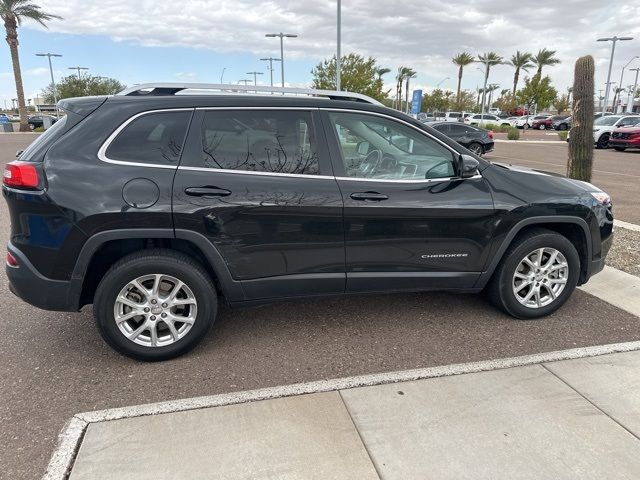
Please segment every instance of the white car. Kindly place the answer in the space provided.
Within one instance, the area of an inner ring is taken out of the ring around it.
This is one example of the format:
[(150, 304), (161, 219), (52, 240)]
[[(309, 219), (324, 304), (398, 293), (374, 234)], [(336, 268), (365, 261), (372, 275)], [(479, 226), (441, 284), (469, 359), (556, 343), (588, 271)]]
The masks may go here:
[(608, 115), (597, 118), (594, 122), (593, 130), (594, 142), (597, 148), (608, 148), (610, 135), (616, 129), (622, 127), (640, 124), (640, 116), (636, 115)]
[(546, 119), (550, 117), (550, 115), (537, 115), (535, 116), (532, 115), (524, 116), (519, 117), (515, 123), (516, 128), (530, 128), (535, 120), (542, 120)]
[(436, 112), (434, 115), (436, 121), (453, 122), (462, 122), (463, 113), (459, 112)]
[(468, 116), (464, 118), (464, 123), (470, 125), (474, 125), (489, 124), (487, 123), (500, 125), (509, 123), (495, 115), (489, 114), (474, 114)]

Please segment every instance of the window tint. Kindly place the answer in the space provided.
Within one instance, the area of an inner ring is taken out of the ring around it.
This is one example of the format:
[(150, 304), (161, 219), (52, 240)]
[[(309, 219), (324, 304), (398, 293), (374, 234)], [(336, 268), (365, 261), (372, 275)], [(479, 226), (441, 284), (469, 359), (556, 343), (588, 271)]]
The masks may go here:
[(474, 130), (470, 128), (462, 125), (458, 125), (454, 124), (455, 125), (451, 125), (451, 133), (454, 134), (459, 135), (463, 135), (469, 133), (473, 131)]
[(445, 134), (449, 133), (449, 131), (450, 127), (448, 123), (442, 123), (444, 124), (439, 124), (433, 125), (433, 128)]
[(463, 115), (461, 113), (455, 112), (451, 112), (449, 113), (448, 114), (449, 118), (459, 118)]
[(638, 117), (628, 117), (621, 119), (619, 123), (620, 126), (626, 126), (633, 125), (637, 124), (640, 120), (640, 118)]
[(22, 161), (42, 161), (44, 157), (43, 153), (59, 138), (60, 138), (65, 131), (65, 127), (67, 120), (67, 116), (65, 115), (39, 136), (27, 147), (26, 147), (18, 159)]
[(319, 165), (316, 144), (314, 137), (310, 113), (301, 111), (217, 111), (205, 111), (201, 127), (201, 141), (199, 163), (195, 166), (218, 169), (297, 174), (319, 174)]
[(455, 175), (453, 153), (435, 140), (399, 122), (382, 117), (362, 114), (333, 112), (329, 114), (339, 142), (346, 176), (360, 178), (411, 180), (421, 180), (435, 178), (451, 177)]
[(107, 158), (113, 160), (177, 166), (180, 156), (186, 133), (191, 111), (176, 111), (172, 112), (157, 112), (143, 115), (130, 122), (108, 147), (106, 153)]

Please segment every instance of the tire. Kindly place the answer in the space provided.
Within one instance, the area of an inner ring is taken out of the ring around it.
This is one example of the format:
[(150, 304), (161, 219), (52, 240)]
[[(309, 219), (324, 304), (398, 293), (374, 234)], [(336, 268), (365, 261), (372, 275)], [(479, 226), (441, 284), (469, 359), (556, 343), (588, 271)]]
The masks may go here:
[(484, 154), (484, 150), (483, 146), (479, 143), (477, 142), (473, 142), (467, 147), (470, 151), (479, 156), (483, 155)]
[(544, 124), (540, 124), (538, 128), (540, 129), (538, 130), (544, 130), (546, 129), (546, 125)]
[(619, 152), (624, 152), (626, 149), (626, 147), (614, 147), (615, 150)]
[[(561, 307), (570, 296), (577, 285), (580, 271), (580, 260), (577, 250), (567, 238), (555, 232), (544, 229), (533, 229), (517, 237), (507, 250), (495, 271), (486, 289), (487, 295), (492, 304), (517, 319), (533, 319), (548, 315)], [(554, 251), (558, 252), (556, 266), (566, 262), (566, 270), (559, 268), (548, 276), (541, 274), (538, 278), (541, 283), (535, 283), (535, 271), (522, 270), (524, 259), (532, 255), (535, 260), (540, 249), (544, 249), (542, 265), (544, 272), (545, 261), (549, 261)], [(525, 305), (522, 300), (530, 302), (539, 305)], [(556, 290), (555, 299), (551, 294), (550, 288)], [(533, 288), (534, 292), (528, 301), (527, 297)], [(527, 284), (516, 293), (517, 288), (522, 286), (523, 282)], [(535, 295), (536, 284), (540, 293)], [(521, 281), (520, 277), (528, 277)], [(543, 283), (541, 278), (548, 280)]]
[[(103, 339), (117, 352), (137, 360), (148, 361), (162, 361), (179, 356), (194, 348), (204, 337), (213, 324), (217, 309), (216, 291), (211, 279), (203, 267), (185, 254), (166, 249), (150, 249), (128, 255), (113, 265), (100, 281), (94, 297), (94, 317)], [(133, 310), (129, 303), (141, 305), (135, 309), (141, 313), (131, 316)], [(116, 323), (116, 314), (132, 318)], [(160, 292), (154, 295), (151, 289), (158, 283)], [(151, 329), (151, 325), (156, 333), (155, 344)], [(175, 317), (175, 321), (164, 320)], [(137, 279), (139, 287), (133, 284)]]
[(610, 135), (607, 133), (603, 133), (599, 138), (597, 143), (596, 144), (596, 148), (601, 149), (603, 149), (608, 148), (609, 140)]
[(563, 124), (558, 125), (557, 130), (562, 131), (566, 131), (568, 129), (568, 125), (563, 123)]

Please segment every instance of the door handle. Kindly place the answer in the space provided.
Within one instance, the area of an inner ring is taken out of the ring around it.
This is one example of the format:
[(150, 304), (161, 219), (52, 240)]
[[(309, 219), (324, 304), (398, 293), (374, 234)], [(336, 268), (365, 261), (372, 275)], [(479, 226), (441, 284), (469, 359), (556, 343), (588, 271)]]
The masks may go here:
[(227, 196), (232, 193), (230, 190), (213, 187), (189, 187), (184, 190), (187, 195), (192, 196)]
[(369, 191), (367, 192), (359, 192), (353, 193), (349, 196), (354, 200), (365, 201), (381, 201), (389, 199), (388, 195), (379, 193), (377, 192)]

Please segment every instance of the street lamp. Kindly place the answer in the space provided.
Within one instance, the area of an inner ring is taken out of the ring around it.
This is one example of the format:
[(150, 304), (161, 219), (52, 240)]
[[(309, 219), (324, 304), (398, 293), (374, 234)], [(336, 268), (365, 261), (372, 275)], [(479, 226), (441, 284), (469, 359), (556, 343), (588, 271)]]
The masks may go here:
[(73, 70), (77, 70), (78, 74), (78, 77), (80, 80), (81, 76), (81, 70), (87, 70), (90, 68), (84, 67), (76, 66), (74, 67), (68, 67), (68, 69)]
[(48, 57), (48, 59), (50, 70), (51, 80), (54, 98), (55, 104), (56, 113), (56, 117), (58, 117), (58, 109), (57, 104), (58, 102), (57, 91), (54, 79), (51, 57), (63, 57), (59, 54), (49, 53), (39, 53), (35, 55), (37, 56), (44, 57)]
[[(633, 56), (622, 69), (619, 84), (622, 88), (623, 77), (625, 69), (629, 66), (629, 64), (633, 62), (636, 58), (640, 58), (637, 55), (635, 56)], [(617, 105), (616, 107), (616, 112), (613, 113), (617, 113)]]
[(279, 32), (281, 33), (274, 33), (264, 35), (269, 38), (280, 37), (280, 53), (281, 53), (280, 57), (281, 61), (281, 79), (282, 89), (285, 85), (284, 74), (284, 59), (283, 42), (283, 38), (287, 37), (288, 38), (295, 38), (299, 35), (294, 34), (290, 34)]
[(247, 72), (248, 75), (253, 75), (254, 79), (254, 85), (257, 85), (257, 75), (263, 75), (263, 72), (251, 71), (253, 72)]
[(640, 68), (633, 68), (635, 69), (630, 69), (630, 71), (635, 71), (636, 73), (634, 85), (630, 95), (630, 101), (627, 102), (627, 112), (629, 113), (633, 113), (634, 104), (635, 100), (635, 94), (637, 90), (638, 84), (638, 73), (640, 72)]
[(250, 82), (252, 81), (249, 79), (240, 79), (242, 80), (238, 80), (237, 84), (243, 83), (245, 86)]
[(605, 90), (604, 107), (603, 112), (606, 112), (609, 95), (610, 79), (613, 61), (616, 43), (618, 41), (623, 41), (632, 40), (634, 37), (619, 37), (615, 36), (613, 37), (609, 37), (597, 39), (598, 42), (605, 41), (611, 41), (612, 43), (611, 55), (609, 65), (606, 86)]
[(281, 61), (281, 59), (279, 58), (269, 57), (267, 58), (262, 58), (259, 60), (263, 61), (267, 61), (269, 62), (270, 80), (270, 84), (272, 88), (273, 86), (273, 62), (276, 61)]
[[(475, 62), (484, 64), (485, 67), (484, 72), (484, 82), (482, 94), (482, 101), (481, 114), (484, 115), (485, 113), (485, 108), (486, 92), (489, 70), (489, 65), (503, 65), (505, 62), (496, 62), (488, 58), (484, 60), (477, 59), (473, 61)], [(481, 117), (482, 120), (485, 117)]]
[(439, 89), (441, 84), (445, 81), (449, 79), (450, 79), (450, 77), (446, 77), (441, 80), (441, 81), (437, 83), (437, 89)]
[(223, 84), (223, 80), (224, 74), (226, 70), (226, 67), (224, 67), (221, 74), (220, 80), (220, 84)]

